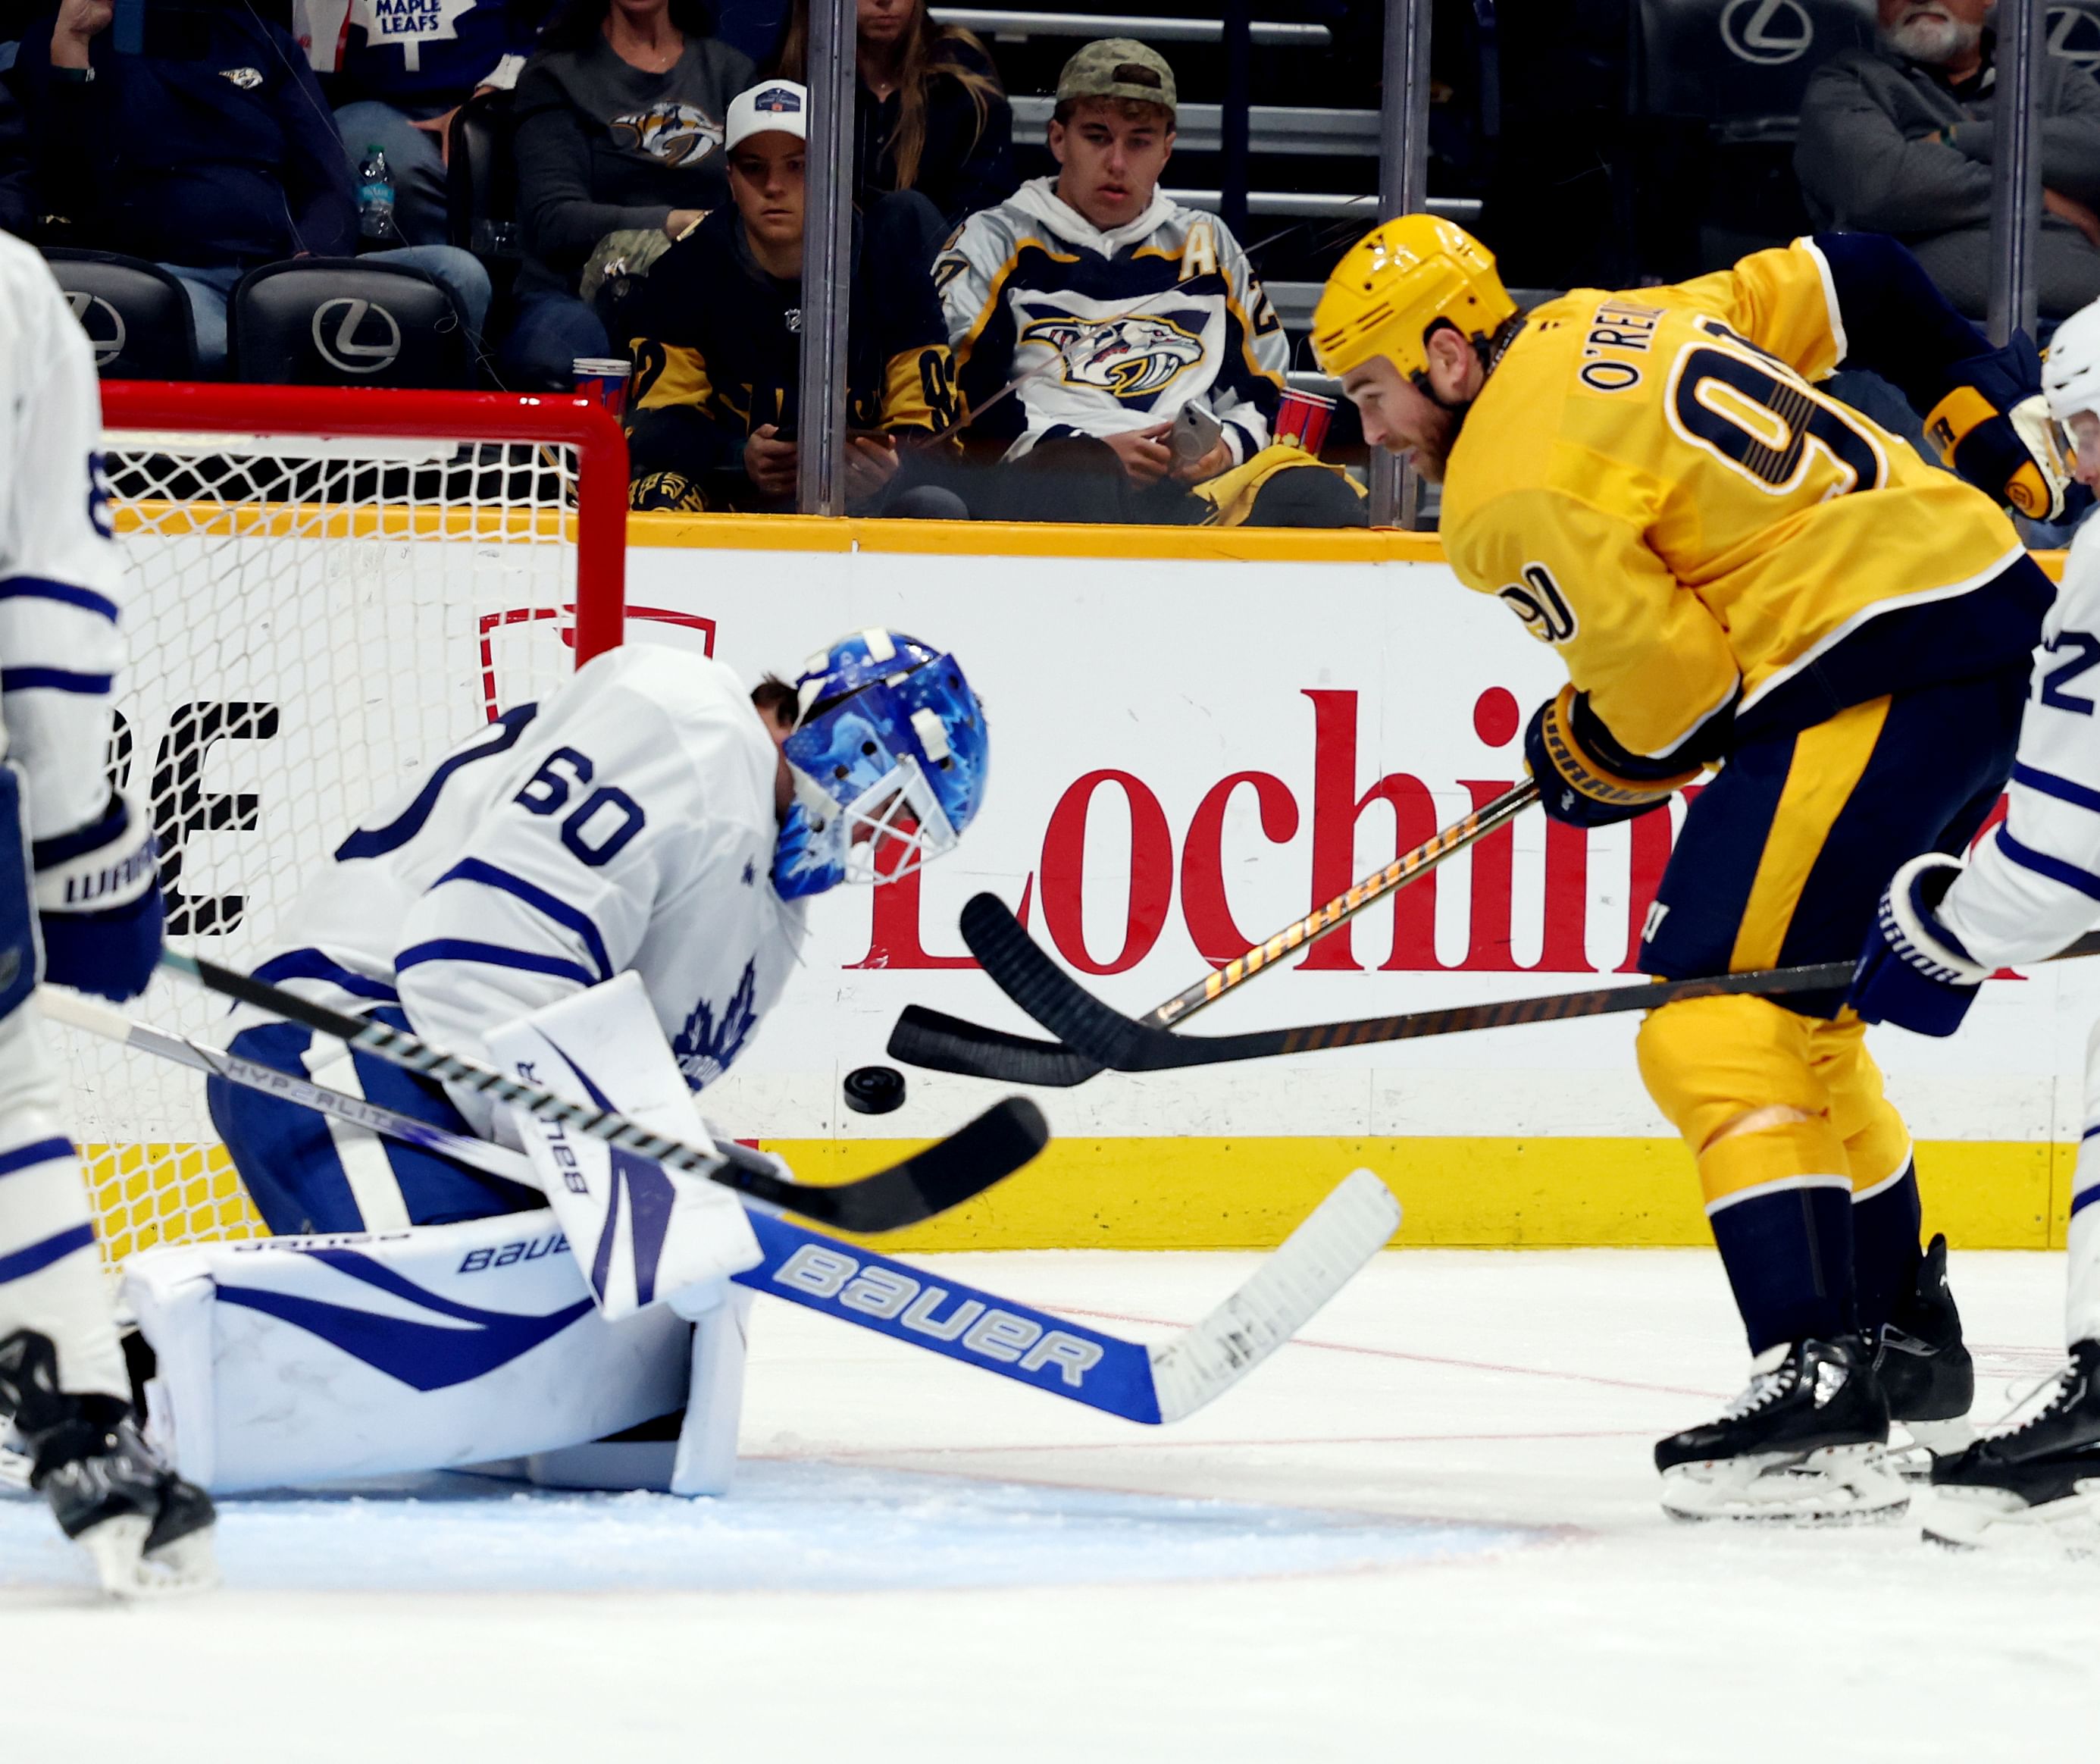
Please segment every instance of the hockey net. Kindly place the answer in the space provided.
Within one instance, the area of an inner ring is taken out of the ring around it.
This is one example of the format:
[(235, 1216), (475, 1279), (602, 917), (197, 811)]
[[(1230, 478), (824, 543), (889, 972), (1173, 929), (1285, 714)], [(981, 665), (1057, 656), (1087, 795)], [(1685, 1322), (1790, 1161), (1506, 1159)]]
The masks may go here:
[[(626, 462), (624, 440), (608, 414), (582, 398), (109, 382), (104, 386), (105, 467), (126, 574), (127, 665), (118, 683), (112, 773), (149, 802), (160, 841), (170, 944), (239, 967), (258, 961), (304, 880), (379, 798), (501, 709), (536, 698), (622, 635)], [(196, 1074), (55, 1026), (70, 1081), (73, 1129), (87, 1174), (108, 1262), (157, 1244), (260, 1234), (262, 1228), (211, 1129)], [(164, 1030), (206, 1039), (225, 1010), (222, 1001), (162, 975), (129, 1013)]]

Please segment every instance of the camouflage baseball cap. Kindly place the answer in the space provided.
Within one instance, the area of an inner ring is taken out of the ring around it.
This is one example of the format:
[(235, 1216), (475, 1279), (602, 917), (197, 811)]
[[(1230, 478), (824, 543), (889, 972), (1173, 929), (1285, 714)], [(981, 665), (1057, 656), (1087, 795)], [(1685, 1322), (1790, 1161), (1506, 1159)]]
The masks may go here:
[(1088, 42), (1071, 56), (1061, 71), (1056, 95), (1058, 102), (1085, 98), (1113, 98), (1161, 104), (1171, 113), (1176, 108), (1176, 89), (1172, 69), (1156, 51), (1132, 38), (1110, 38)]

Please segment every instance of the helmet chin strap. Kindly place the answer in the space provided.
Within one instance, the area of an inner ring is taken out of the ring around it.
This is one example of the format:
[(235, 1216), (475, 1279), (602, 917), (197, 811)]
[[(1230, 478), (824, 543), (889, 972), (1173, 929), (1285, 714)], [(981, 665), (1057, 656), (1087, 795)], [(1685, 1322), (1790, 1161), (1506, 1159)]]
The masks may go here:
[(1524, 325), (1527, 316), (1520, 312), (1502, 322), (1490, 338), (1474, 341), (1473, 347), (1482, 369), (1481, 385), (1470, 398), (1448, 400), (1437, 393), (1427, 369), (1411, 376), (1413, 384), (1432, 402), (1455, 418), (1451, 438), (1454, 441), (1480, 393)]

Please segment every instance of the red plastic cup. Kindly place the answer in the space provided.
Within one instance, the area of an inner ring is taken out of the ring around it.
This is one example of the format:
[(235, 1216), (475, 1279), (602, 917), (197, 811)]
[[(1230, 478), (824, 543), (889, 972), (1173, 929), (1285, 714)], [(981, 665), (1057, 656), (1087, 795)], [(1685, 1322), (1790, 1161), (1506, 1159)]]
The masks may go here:
[(624, 415), (633, 364), (625, 358), (576, 358), (571, 364), (576, 392), (596, 399), (616, 420)]
[(1294, 444), (1317, 458), (1323, 447), (1336, 400), (1316, 393), (1291, 389), (1283, 392), (1274, 426), (1274, 438), (1277, 442)]

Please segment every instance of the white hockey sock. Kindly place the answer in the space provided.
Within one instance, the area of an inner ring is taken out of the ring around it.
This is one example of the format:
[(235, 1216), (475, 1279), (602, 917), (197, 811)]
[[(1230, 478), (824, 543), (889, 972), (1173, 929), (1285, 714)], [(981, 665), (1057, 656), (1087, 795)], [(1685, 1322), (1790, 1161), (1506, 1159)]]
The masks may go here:
[(2085, 1130), (2075, 1168), (2067, 1242), (2067, 1341), (2100, 1340), (2100, 1023), (2096, 1023), (2087, 1047)]
[(56, 1080), (42, 1045), (42, 1028), (32, 1005), (24, 1005), (0, 1023), (0, 1339), (25, 1328), (46, 1335), (56, 1346), (61, 1387), (69, 1392), (129, 1397), (130, 1386), (113, 1322), (90, 1206), (77, 1157), (59, 1118)]

